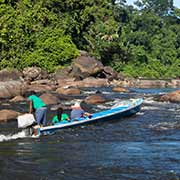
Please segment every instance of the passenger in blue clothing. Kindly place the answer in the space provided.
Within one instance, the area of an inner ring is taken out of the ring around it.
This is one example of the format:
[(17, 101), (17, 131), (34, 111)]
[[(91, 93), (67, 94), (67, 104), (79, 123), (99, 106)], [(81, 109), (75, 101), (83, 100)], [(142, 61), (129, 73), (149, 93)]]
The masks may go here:
[(87, 116), (90, 118), (91, 118), (91, 114), (87, 112), (86, 112), (81, 108), (80, 103), (76, 102), (75, 104), (71, 106), (72, 109), (70, 117), (72, 118), (70, 119), (75, 119)]

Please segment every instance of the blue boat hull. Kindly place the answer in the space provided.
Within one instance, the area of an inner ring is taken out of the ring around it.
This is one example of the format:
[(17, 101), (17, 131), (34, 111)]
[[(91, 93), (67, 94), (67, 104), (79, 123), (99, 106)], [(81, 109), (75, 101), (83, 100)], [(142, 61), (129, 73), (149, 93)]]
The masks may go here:
[(143, 101), (142, 99), (138, 99), (132, 103), (127, 104), (109, 109), (107, 110), (92, 114), (92, 118), (79, 118), (78, 120), (64, 123), (58, 123), (54, 125), (50, 126), (43, 127), (39, 129), (39, 135), (44, 135), (51, 134), (60, 129), (72, 127), (84, 124), (88, 124), (96, 122), (98, 122), (121, 119), (121, 118), (131, 116), (135, 114), (140, 111), (141, 106)]

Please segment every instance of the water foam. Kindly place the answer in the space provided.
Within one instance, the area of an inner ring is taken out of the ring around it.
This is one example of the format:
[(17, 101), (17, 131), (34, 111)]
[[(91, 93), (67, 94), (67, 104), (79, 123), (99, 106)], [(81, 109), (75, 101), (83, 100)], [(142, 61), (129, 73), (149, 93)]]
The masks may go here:
[(15, 134), (11, 135), (6, 135), (0, 134), (0, 142), (6, 141), (13, 140), (21, 138), (24, 138), (28, 136), (26, 135), (25, 131), (22, 131)]

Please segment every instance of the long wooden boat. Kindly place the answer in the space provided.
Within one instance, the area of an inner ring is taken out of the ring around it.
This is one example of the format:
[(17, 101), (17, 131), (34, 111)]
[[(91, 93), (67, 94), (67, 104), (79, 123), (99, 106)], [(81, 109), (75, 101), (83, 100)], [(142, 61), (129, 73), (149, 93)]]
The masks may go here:
[(123, 101), (118, 104), (117, 104), (109, 109), (102, 111), (94, 113), (93, 113), (91, 118), (85, 117), (86, 118), (81, 118), (74, 120), (69, 121), (71, 122), (60, 122), (53, 125), (42, 127), (38, 129), (38, 135), (45, 135), (53, 133), (58, 130), (65, 128), (76, 126), (89, 123), (100, 121), (117, 120), (118, 120), (123, 117), (131, 116), (131, 115), (135, 114), (140, 111), (141, 106), (143, 102), (143, 99), (139, 98), (140, 99), (133, 99), (125, 101)]

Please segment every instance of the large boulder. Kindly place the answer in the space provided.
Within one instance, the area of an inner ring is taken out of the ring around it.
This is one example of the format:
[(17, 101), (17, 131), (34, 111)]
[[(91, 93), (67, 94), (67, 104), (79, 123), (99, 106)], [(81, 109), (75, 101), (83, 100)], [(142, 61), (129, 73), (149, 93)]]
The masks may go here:
[[(112, 79), (117, 79), (119, 78), (119, 74), (112, 68), (108, 66), (106, 66), (104, 67), (102, 63), (94, 58), (94, 57), (89, 56), (87, 52), (83, 51), (80, 51), (80, 56), (72, 61), (71, 66), (66, 67), (62, 69), (58, 69), (54, 74), (54, 76), (59, 85), (63, 85), (64, 82), (66, 86), (67, 85), (69, 85), (66, 83), (77, 84), (81, 84), (80, 80), (84, 80), (84, 79), (92, 77), (102, 79), (106, 79), (109, 81), (114, 80)], [(84, 87), (81, 85), (80, 85), (80, 86)]]
[(81, 93), (80, 89), (79, 89), (75, 87), (67, 87), (69, 88), (63, 87), (61, 87), (57, 89), (56, 92), (60, 94), (69, 95), (79, 95)]
[(111, 81), (111, 85), (113, 86), (128, 87), (136, 87), (134, 79), (127, 79), (123, 78), (123, 75), (121, 79), (120, 77), (118, 80), (113, 79), (115, 80)]
[(44, 102), (45, 104), (49, 105), (54, 104), (58, 104), (59, 103), (59, 99), (54, 95), (49, 93), (45, 93), (40, 96), (40, 97)]
[(180, 87), (180, 79), (172, 79), (171, 82), (172, 86), (170, 87)]
[(103, 70), (104, 67), (102, 63), (94, 58), (89, 56), (89, 55), (86, 54), (88, 53), (81, 52), (81, 55), (77, 58), (73, 60), (72, 65), (73, 69), (75, 69), (79, 75), (79, 73), (78, 69), (79, 69), (81, 73), (81, 77), (83, 78), (91, 76), (95, 76), (96, 75)]
[(123, 87), (120, 87), (116, 86), (118, 87), (114, 87), (113, 86), (112, 91), (117, 92), (126, 92), (124, 93), (129, 92), (129, 90)]
[(57, 79), (58, 85), (61, 86), (67, 86), (73, 84), (77, 82), (76, 79), (77, 78), (66, 78), (68, 77), (64, 78), (66, 77)]
[(121, 80), (121, 78), (118, 80), (114, 80), (110, 83), (114, 86), (130, 87), (145, 88), (158, 88), (175, 87), (173, 88), (177, 87), (180, 87), (180, 80), (157, 80), (153, 79), (155, 80), (141, 79), (132, 79), (122, 78)]
[(172, 92), (168, 94), (163, 95), (160, 97), (160, 101), (167, 101), (172, 102), (176, 102), (180, 103), (180, 90), (178, 90), (173, 92)]
[(28, 91), (43, 92), (51, 91), (55, 88), (54, 87), (47, 84), (26, 84), (25, 86), (25, 90)]
[(20, 113), (12, 110), (7, 109), (1, 110), (0, 111), (0, 122), (6, 121), (4, 122), (11, 120), (15, 120), (16, 119), (19, 114), (20, 116)]
[(96, 78), (88, 77), (90, 78), (85, 78), (80, 85), (80, 87), (101, 87), (105, 86), (106, 87), (110, 85), (108, 80), (106, 79)]
[(17, 96), (16, 96), (9, 101), (12, 102), (17, 102), (26, 101), (26, 100), (23, 96), (19, 95)]
[(99, 104), (104, 103), (108, 100), (106, 99), (101, 95), (97, 94), (94, 95), (91, 95), (85, 98), (84, 101), (85, 103), (90, 104)]
[(0, 81), (5, 82), (6, 81), (10, 81), (21, 80), (22, 78), (22, 73), (19, 71), (15, 69), (4, 69), (0, 71)]
[(24, 68), (23, 71), (23, 76), (26, 81), (31, 81), (43, 79), (48, 78), (48, 73), (40, 68), (41, 67), (26, 67), (28, 68)]
[(103, 79), (99, 78), (90, 77), (88, 78), (83, 79), (85, 80), (77, 81), (66, 81), (64, 80), (62, 84), (62, 81), (58, 83), (60, 84), (58, 85), (62, 85), (63, 84), (64, 86), (69, 87), (77, 87), (81, 88), (86, 87), (106, 87), (110, 85), (109, 81), (107, 79)]
[(73, 60), (71, 66), (65, 67), (66, 68), (56, 70), (55, 75), (56, 80), (57, 78), (57, 82), (60, 78), (60, 80), (68, 78), (74, 78), (77, 80), (81, 80), (87, 77), (92, 76), (96, 77), (98, 74), (99, 73), (103, 71), (104, 67), (102, 63), (94, 58), (87, 55), (88, 54), (82, 53), (81, 54), (78, 58), (77, 58)]
[(36, 80), (29, 83), (29, 84), (34, 85), (38, 85), (36, 84), (43, 85), (47, 85), (52, 87), (56, 86), (57, 82), (53, 79), (42, 79), (40, 80)]
[(23, 94), (25, 88), (23, 83), (20, 81), (8, 81), (6, 82), (0, 82), (0, 98), (9, 98), (19, 95)]
[(69, 66), (61, 69), (57, 69), (54, 74), (54, 75), (57, 80), (60, 79), (64, 79), (72, 77), (71, 74), (72, 70), (73, 70), (71, 66)]
[(118, 78), (118, 74), (113, 68), (109, 66), (105, 66), (103, 69), (103, 71), (99, 74), (100, 78), (102, 76), (104, 78), (106, 78), (111, 81), (114, 79), (117, 79)]
[(151, 80), (141, 79), (136, 80), (138, 81), (134, 80), (136, 81), (134, 82), (137, 87), (144, 88), (148, 88), (157, 87), (155, 88), (159, 87), (157, 88), (162, 87), (166, 87), (170, 86), (170, 82), (165, 80)]

